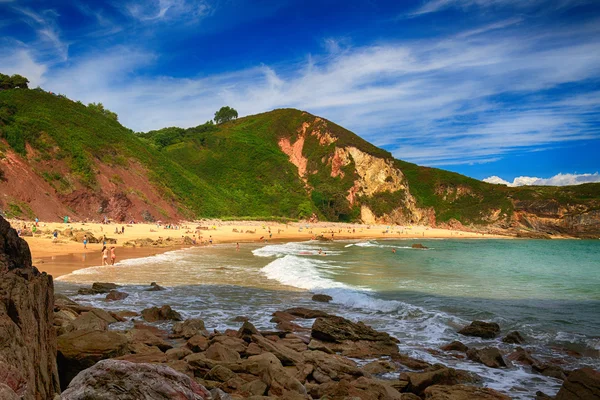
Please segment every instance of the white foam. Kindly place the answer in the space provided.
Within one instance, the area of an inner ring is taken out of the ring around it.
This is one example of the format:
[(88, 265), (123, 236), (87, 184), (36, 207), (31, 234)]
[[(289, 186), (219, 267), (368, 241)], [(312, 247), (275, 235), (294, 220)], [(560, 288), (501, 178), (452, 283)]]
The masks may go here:
[(326, 262), (319, 260), (300, 257), (292, 255), (286, 255), (273, 261), (261, 269), (261, 272), (267, 276), (267, 278), (275, 280), (283, 284), (301, 289), (312, 290), (336, 288), (350, 288), (346, 285), (324, 277), (317, 268), (322, 267), (326, 267)]

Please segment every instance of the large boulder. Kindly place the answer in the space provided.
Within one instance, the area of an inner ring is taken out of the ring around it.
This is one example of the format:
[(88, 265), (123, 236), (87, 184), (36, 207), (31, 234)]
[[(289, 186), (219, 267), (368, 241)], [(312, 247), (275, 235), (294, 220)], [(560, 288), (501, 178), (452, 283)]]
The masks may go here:
[(141, 314), (144, 319), (149, 322), (154, 322), (163, 320), (167, 320), (182, 321), (182, 317), (178, 312), (174, 310), (168, 305), (164, 305), (160, 308), (156, 307), (152, 307), (142, 310)]
[(303, 353), (306, 363), (314, 366), (313, 377), (318, 383), (325, 383), (331, 381), (338, 381), (344, 379), (354, 379), (364, 375), (363, 371), (357, 367), (356, 363), (349, 359), (335, 354), (329, 354), (319, 351), (307, 351)]
[(499, 349), (492, 347), (485, 347), (487, 348), (475, 349), (469, 349), (466, 354), (467, 354), (467, 358), (473, 361), (481, 363), (491, 368), (509, 367), (509, 362), (505, 360), (502, 354)]
[(300, 307), (297, 307), (284, 310), (285, 313), (290, 314), (297, 317), (306, 319), (310, 319), (322, 317), (327, 317), (330, 315), (325, 312), (318, 310), (314, 310)]
[(583, 368), (571, 372), (556, 396), (555, 400), (577, 400), (600, 399), (600, 372), (589, 368)]
[(162, 351), (166, 351), (174, 347), (169, 343), (155, 335), (148, 330), (144, 329), (132, 329), (126, 333), (128, 340), (130, 345), (137, 344), (143, 344), (147, 346), (154, 346), (158, 347)]
[(189, 339), (195, 335), (204, 334), (206, 331), (204, 322), (200, 319), (191, 318), (186, 320), (183, 322), (178, 322), (173, 325), (172, 332), (172, 337), (177, 338), (183, 337), (181, 338)]
[(469, 325), (465, 327), (458, 331), (458, 333), (467, 336), (482, 337), (480, 338), (490, 339), (494, 338), (498, 335), (500, 331), (500, 326), (496, 323), (490, 323), (476, 320)]
[(383, 332), (379, 332), (361, 322), (354, 323), (342, 317), (336, 316), (330, 316), (328, 317), (318, 317), (315, 321), (312, 327), (311, 336), (319, 340), (327, 342), (342, 342), (346, 340), (355, 341), (363, 340), (370, 341), (393, 341), (392, 337), (388, 334)]
[(452, 386), (440, 385), (429, 386), (425, 391), (425, 399), (428, 400), (510, 400), (510, 397), (492, 389), (463, 385), (454, 385)]
[(429, 369), (423, 372), (405, 372), (400, 374), (400, 381), (404, 381), (408, 383), (406, 386), (406, 391), (422, 396), (427, 388), (434, 385), (455, 385), (463, 383), (472, 383), (478, 381), (477, 377), (467, 372), (450, 368), (438, 364), (433, 366)]
[(104, 360), (78, 374), (71, 382), (62, 395), (61, 400), (113, 399), (128, 400), (148, 399), (165, 400), (175, 399), (188, 400), (207, 400), (212, 398), (209, 391), (186, 375), (176, 371), (168, 366), (142, 363), (134, 363), (122, 360)]
[(282, 344), (266, 339), (260, 335), (252, 335), (252, 341), (265, 351), (273, 354), (280, 360), (283, 365), (298, 365), (304, 362), (304, 357), (300, 353), (289, 348)]
[(115, 290), (111, 290), (107, 295), (105, 298), (106, 301), (116, 301), (123, 300), (129, 296), (129, 294), (124, 292), (122, 292)]
[(242, 362), (242, 368), (248, 373), (259, 377), (267, 386), (269, 396), (281, 396), (289, 392), (306, 396), (306, 388), (294, 377), (288, 374), (277, 357), (270, 353), (263, 353), (263, 354), (250, 357)]
[(59, 390), (58, 370), (56, 363), (56, 336), (53, 324), (54, 300), (54, 291), (52, 277), (32, 266), (31, 255), (27, 243), (18, 236), (16, 232), (4, 218), (0, 218), (0, 398), (39, 399), (52, 399)]
[(97, 314), (90, 312), (85, 312), (79, 316), (71, 322), (71, 326), (76, 330), (93, 330), (106, 331), (108, 328), (108, 323), (104, 319), (100, 318)]
[(78, 330), (59, 336), (57, 340), (58, 346), (58, 351), (57, 358), (61, 384), (62, 388), (66, 388), (70, 381), (81, 371), (92, 366), (100, 360), (122, 356), (129, 352), (128, 347), (128, 340), (125, 335), (112, 331)]
[(309, 391), (313, 398), (334, 399), (349, 399), (376, 400), (380, 399), (395, 400), (408, 399), (405, 395), (401, 394), (387, 382), (379, 380), (371, 379), (365, 377), (361, 377), (353, 381), (347, 380), (337, 381), (333, 381), (318, 385), (311, 385)]
[(504, 337), (503, 336), (502, 340), (504, 343), (515, 344), (521, 344), (525, 343), (525, 340), (521, 334), (517, 331), (513, 331), (508, 334)]
[(318, 302), (322, 302), (327, 303), (334, 299), (331, 296), (323, 294), (314, 294), (311, 299), (314, 301)]

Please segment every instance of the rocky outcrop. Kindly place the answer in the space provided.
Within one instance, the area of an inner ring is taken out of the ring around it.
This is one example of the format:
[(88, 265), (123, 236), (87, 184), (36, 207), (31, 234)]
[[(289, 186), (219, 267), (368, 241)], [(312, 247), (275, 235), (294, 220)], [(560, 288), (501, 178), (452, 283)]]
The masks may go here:
[(40, 273), (32, 264), (31, 256), (27, 243), (19, 237), (6, 220), (0, 217), (0, 397), (8, 399), (12, 397), (22, 399), (50, 399), (59, 392), (58, 373), (56, 362), (56, 338), (53, 323), (54, 292), (52, 277), (44, 273)]
[(153, 307), (142, 310), (141, 314), (144, 319), (149, 322), (154, 322), (163, 320), (167, 320), (182, 321), (182, 317), (178, 312), (174, 310), (168, 305), (163, 305), (161, 308)]
[(478, 378), (467, 372), (445, 367), (441, 365), (435, 365), (422, 372), (408, 372), (400, 374), (400, 381), (407, 382), (405, 389), (407, 391), (422, 396), (428, 387), (435, 385), (456, 385), (464, 383), (472, 383), (477, 382)]
[(556, 400), (575, 400), (600, 399), (600, 372), (589, 368), (581, 368), (570, 373), (568, 379), (563, 384), (556, 397)]
[(510, 365), (504, 358), (502, 354), (499, 349), (492, 347), (485, 347), (487, 348), (475, 349), (469, 349), (466, 354), (467, 354), (467, 358), (473, 361), (481, 363), (491, 368), (497, 368), (506, 367)]
[(479, 337), (487, 339), (491, 339), (496, 337), (500, 331), (500, 326), (496, 323), (490, 323), (482, 321), (474, 321), (470, 324), (457, 332), (462, 335)]
[(206, 400), (211, 399), (210, 392), (205, 388), (186, 375), (176, 371), (168, 366), (142, 363), (134, 363), (122, 360), (104, 360), (87, 369), (76, 376), (62, 395), (62, 400), (111, 399), (133, 400), (144, 399), (168, 400), (172, 399), (191, 400)]
[(425, 400), (510, 400), (510, 397), (492, 389), (463, 385), (455, 385), (451, 386), (441, 385), (435, 385), (425, 389)]

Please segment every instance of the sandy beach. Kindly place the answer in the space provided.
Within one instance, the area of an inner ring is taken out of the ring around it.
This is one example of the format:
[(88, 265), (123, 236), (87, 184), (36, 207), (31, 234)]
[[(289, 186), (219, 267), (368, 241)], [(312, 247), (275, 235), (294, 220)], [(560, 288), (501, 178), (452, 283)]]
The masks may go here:
[[(186, 222), (169, 228), (163, 224), (119, 224), (39, 222), (34, 236), (23, 236), (29, 245), (34, 263), (39, 269), (57, 277), (79, 269), (101, 264), (101, 255), (102, 243), (88, 243), (85, 250), (82, 241), (77, 241), (66, 233), (70, 230), (75, 233), (79, 231), (91, 232), (95, 238), (116, 239), (115, 249), (118, 261), (133, 258), (144, 257), (183, 247), (179, 245), (175, 246), (132, 246), (125, 243), (142, 239), (179, 241), (186, 236), (196, 241), (196, 246), (208, 246), (212, 244), (259, 242), (304, 241), (322, 236), (328, 239), (340, 240), (355, 239), (398, 239), (491, 238), (508, 238), (504, 236), (418, 226), (368, 225), (324, 222), (316, 223), (281, 223), (261, 221), (216, 221)], [(31, 231), (34, 221), (11, 220), (11, 225), (16, 229)], [(57, 240), (53, 241), (53, 230), (58, 230)], [(115, 233), (120, 232), (124, 227), (124, 233)]]

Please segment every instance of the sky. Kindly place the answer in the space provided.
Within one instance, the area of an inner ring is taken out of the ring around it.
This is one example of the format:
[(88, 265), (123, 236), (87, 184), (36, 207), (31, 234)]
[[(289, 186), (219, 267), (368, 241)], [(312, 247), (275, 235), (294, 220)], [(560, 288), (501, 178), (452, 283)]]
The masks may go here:
[(37, 86), (85, 102), (100, 102), (119, 115), (120, 123), (139, 132), (170, 126), (191, 127), (208, 121), (221, 106), (231, 105), (243, 116), (285, 107), (302, 109), (338, 123), (399, 158), (422, 165), (439, 167), (495, 183), (560, 185), (600, 181), (600, 2), (596, 0), (410, 0), (396, 1), (354, 0), (337, 1), (253, 0), (112, 0), (106, 1), (0, 0), (0, 72), (28, 76), (31, 88)]

